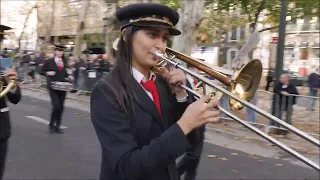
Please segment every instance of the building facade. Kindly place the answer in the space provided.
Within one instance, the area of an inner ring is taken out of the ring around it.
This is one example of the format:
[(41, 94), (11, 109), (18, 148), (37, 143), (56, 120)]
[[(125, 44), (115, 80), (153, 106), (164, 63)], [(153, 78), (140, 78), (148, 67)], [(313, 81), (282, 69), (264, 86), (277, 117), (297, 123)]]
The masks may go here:
[(37, 45), (37, 12), (35, 7), (36, 1), (34, 0), (25, 1), (23, 0), (1, 0), (0, 7), (0, 20), (1, 24), (11, 27), (12, 29), (6, 32), (5, 39), (1, 45), (1, 49), (6, 48), (12, 49), (20, 47), (20, 50), (26, 50), (30, 51), (35, 49)]
[[(38, 26), (39, 38), (41, 43), (40, 44), (44, 42), (46, 34), (49, 32), (50, 34), (50, 44), (61, 44), (71, 48), (74, 46), (77, 30), (80, 11), (84, 0), (75, 0), (55, 1), (54, 4), (49, 2), (50, 0), (46, 1), (38, 0), (37, 2), (40, 7), (38, 11), (40, 20), (39, 19)], [(108, 8), (104, 0), (93, 0), (95, 1), (90, 1), (90, 5), (88, 9), (86, 17), (84, 21), (84, 28), (83, 32), (84, 36), (84, 40), (80, 42), (82, 46), (81, 49), (83, 50), (89, 48), (97, 48), (99, 49), (104, 48), (104, 21), (103, 19)], [(53, 22), (51, 33), (48, 29), (50, 22)], [(53, 20), (51, 19), (53, 13)]]
[(287, 25), (286, 32), (286, 37), (284, 61), (284, 66), (288, 70), (296, 72), (300, 72), (300, 74), (304, 75), (304, 72), (301, 72), (303, 68), (310, 69), (314, 69), (319, 66), (320, 56), (320, 39), (319, 20), (315, 17), (309, 21), (305, 19), (299, 20), (292, 24)]

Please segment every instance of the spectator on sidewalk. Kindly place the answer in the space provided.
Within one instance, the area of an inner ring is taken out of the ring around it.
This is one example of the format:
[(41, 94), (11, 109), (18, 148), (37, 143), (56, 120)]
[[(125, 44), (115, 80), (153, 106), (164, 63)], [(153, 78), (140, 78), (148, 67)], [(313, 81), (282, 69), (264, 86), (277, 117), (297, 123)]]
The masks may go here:
[[(185, 175), (184, 179), (187, 180), (195, 180), (197, 176), (198, 165), (199, 165), (203, 148), (204, 138), (205, 129), (205, 125), (204, 125), (200, 127), (199, 126), (199, 131), (200, 139), (199, 143), (193, 147), (191, 151), (185, 153), (185, 154), (178, 163), (177, 165), (177, 169), (179, 176)], [(197, 84), (197, 80), (193, 77), (187, 73), (186, 77), (187, 76), (186, 86), (191, 89), (195, 90), (195, 84)], [(200, 70), (192, 66), (188, 65), (188, 69), (200, 75)], [(196, 98), (192, 97), (191, 96), (192, 102), (196, 101)]]
[[(250, 108), (246, 107), (247, 117), (247, 121), (252, 123), (256, 123), (257, 115), (256, 116), (256, 111), (255, 111)], [(257, 94), (255, 94), (251, 100), (250, 103), (254, 105), (257, 105)]]
[(29, 71), (29, 62), (31, 61), (31, 57), (26, 50), (25, 52), (24, 50), (23, 55), (22, 61), (23, 67), (22, 65), (23, 69), (23, 83), (28, 83)]
[(29, 56), (30, 56), (29, 63), (28, 77), (29, 75), (31, 78), (31, 82), (34, 82), (35, 80), (35, 73), (38, 65), (36, 63), (36, 56), (33, 51)]
[(265, 89), (267, 91), (269, 91), (270, 84), (273, 82), (274, 75), (274, 71), (271, 69), (269, 69), (267, 75), (266, 79), (267, 83)]
[[(316, 97), (317, 97), (318, 91), (320, 88), (320, 67), (317, 67), (315, 71), (316, 72), (311, 73), (308, 78), (309, 90), (309, 96)], [(312, 98), (310, 103), (307, 109), (309, 111), (314, 111), (314, 109), (316, 98)]]
[(74, 82), (74, 90), (76, 90), (72, 92), (75, 92), (79, 89), (79, 83), (80, 71), (87, 69), (85, 68), (85, 64), (84, 60), (79, 60), (81, 59), (77, 56), (73, 56), (75, 57), (72, 57), (73, 62), (72, 67), (74, 79), (73, 84)]
[(94, 62), (95, 64), (94, 69), (95, 67), (97, 79), (100, 79), (102, 77), (104, 69), (104, 64), (105, 66), (104, 62), (103, 57), (102, 55), (98, 55), (97, 58), (98, 59)]
[[(296, 87), (291, 83), (290, 82), (289, 75), (285, 74), (282, 74), (280, 78), (280, 83), (276, 84), (273, 92), (274, 94), (272, 102), (272, 114), (282, 120), (282, 116), (285, 111), (286, 113), (286, 120), (285, 118), (286, 123), (291, 124), (292, 124), (291, 117), (292, 119), (293, 109), (293, 105), (296, 104), (296, 96), (293, 95), (299, 95), (299, 94)], [(278, 129), (277, 134), (282, 134), (286, 135), (288, 131), (283, 131), (279, 130)], [(275, 125), (279, 127), (281, 127), (276, 123), (272, 121), (271, 120), (271, 125)]]

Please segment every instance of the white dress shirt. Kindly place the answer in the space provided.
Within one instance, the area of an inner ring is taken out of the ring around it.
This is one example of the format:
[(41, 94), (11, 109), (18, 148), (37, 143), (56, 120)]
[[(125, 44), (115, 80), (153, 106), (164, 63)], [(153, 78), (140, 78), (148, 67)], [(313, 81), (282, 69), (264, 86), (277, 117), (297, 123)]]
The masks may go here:
[(56, 57), (55, 56), (55, 60), (54, 58), (56, 64), (59, 65), (60, 63), (61, 67), (64, 67), (62, 60), (63, 59), (60, 59)]
[[(143, 74), (138, 71), (137, 69), (133, 68), (132, 69), (132, 74), (133, 76), (140, 85), (145, 91), (151, 99), (152, 101), (153, 99), (152, 94), (148, 91), (142, 86), (141, 82), (145, 82), (151, 80), (153, 77), (153, 81), (157, 80), (156, 79), (156, 74), (152, 71), (150, 71), (150, 76), (148, 80), (147, 81)], [(181, 99), (177, 99), (178, 102), (183, 102), (187, 101), (187, 95), (185, 98)]]

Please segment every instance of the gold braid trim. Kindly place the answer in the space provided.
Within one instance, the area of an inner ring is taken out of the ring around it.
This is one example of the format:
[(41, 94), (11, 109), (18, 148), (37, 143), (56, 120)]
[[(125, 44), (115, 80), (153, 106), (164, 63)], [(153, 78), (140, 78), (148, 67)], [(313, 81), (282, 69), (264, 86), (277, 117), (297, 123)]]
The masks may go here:
[(7, 34), (3, 32), (0, 32), (0, 34), (5, 35)]
[(147, 17), (145, 18), (141, 18), (133, 20), (130, 20), (130, 23), (133, 23), (143, 21), (152, 21), (164, 23), (170, 25), (172, 28), (173, 26), (173, 25), (169, 20), (169, 19), (165, 17), (162, 19), (155, 18), (151, 17)]

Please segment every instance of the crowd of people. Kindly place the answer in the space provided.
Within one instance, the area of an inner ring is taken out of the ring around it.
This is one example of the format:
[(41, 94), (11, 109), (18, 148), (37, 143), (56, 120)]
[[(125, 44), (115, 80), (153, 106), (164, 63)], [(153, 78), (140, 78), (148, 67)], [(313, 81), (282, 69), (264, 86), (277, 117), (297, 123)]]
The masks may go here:
[[(72, 70), (72, 73), (74, 77), (73, 83), (74, 87), (72, 92), (76, 92), (79, 88), (79, 79), (80, 73), (87, 77), (88, 75), (88, 71), (92, 71), (96, 73), (96, 78), (100, 79), (104, 73), (108, 73), (112, 68), (114, 63), (112, 58), (111, 58), (106, 54), (86, 54), (84, 53), (79, 56), (70, 54), (66, 56), (65, 52), (64, 57), (68, 67)], [(17, 49), (14, 50), (14, 55), (13, 59), (15, 69), (18, 75), (17, 80), (24, 84), (38, 82), (40, 82), (42, 67), (45, 61), (53, 57), (55, 55), (47, 54), (42, 51), (23, 51), (21, 52)], [(9, 57), (8, 49), (4, 48), (4, 51), (0, 54), (4, 58)], [(80, 87), (84, 90), (89, 90), (88, 87)]]

